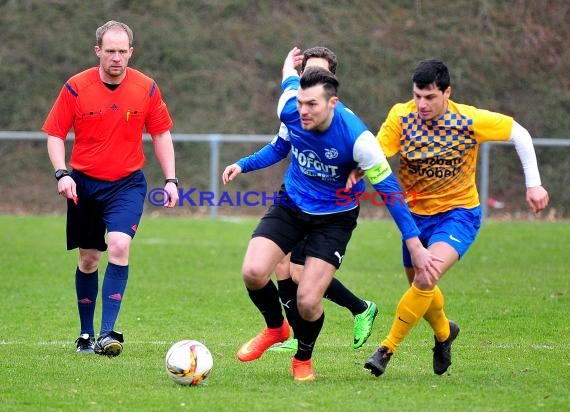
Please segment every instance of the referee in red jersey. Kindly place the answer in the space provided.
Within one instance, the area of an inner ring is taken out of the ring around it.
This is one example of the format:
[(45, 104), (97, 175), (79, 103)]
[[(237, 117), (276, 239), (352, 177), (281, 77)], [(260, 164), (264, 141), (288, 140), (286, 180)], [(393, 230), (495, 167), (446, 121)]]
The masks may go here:
[[(54, 168), (59, 194), (67, 199), (67, 250), (79, 248), (79, 258), (75, 278), (80, 325), (80, 335), (76, 342), (77, 352), (116, 356), (122, 352), (123, 335), (114, 329), (126, 287), (129, 269), (129, 249), (142, 215), (147, 185), (142, 169), (145, 161), (142, 140), (144, 128), (152, 137), (155, 153), (165, 177), (165, 207), (174, 207), (178, 201), (178, 196), (174, 149), (170, 132), (173, 123), (156, 81), (127, 65), (133, 53), (133, 32), (126, 24), (110, 20), (96, 30), (95, 53), (99, 59), (99, 65), (72, 76), (63, 86), (42, 128), (47, 134), (47, 147), (50, 160)], [(98, 270), (102, 252), (108, 251), (108, 261), (102, 284), (102, 316), (99, 337), (95, 340), (94, 315), (98, 292)], [(72, 127), (75, 135), (70, 161), (71, 171), (66, 166), (65, 140)]]

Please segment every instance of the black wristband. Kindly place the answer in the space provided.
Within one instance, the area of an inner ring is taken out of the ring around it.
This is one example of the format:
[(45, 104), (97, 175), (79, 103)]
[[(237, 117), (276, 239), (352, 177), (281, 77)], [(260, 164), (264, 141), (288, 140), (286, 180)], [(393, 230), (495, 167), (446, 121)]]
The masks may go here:
[(64, 169), (58, 169), (57, 171), (56, 169), (54, 176), (57, 181), (58, 181), (65, 176), (69, 176), (70, 174), (68, 170)]
[(173, 178), (169, 179), (165, 179), (165, 184), (169, 183), (173, 183), (178, 187), (179, 182), (178, 178)]

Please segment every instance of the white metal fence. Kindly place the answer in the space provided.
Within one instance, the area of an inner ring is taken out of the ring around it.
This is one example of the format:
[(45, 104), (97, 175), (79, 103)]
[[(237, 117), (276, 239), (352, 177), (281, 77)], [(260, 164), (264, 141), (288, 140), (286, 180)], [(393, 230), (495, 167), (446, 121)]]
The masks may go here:
[[(215, 194), (215, 198), (219, 198), (220, 190), (219, 184), (221, 172), (220, 165), (220, 147), (222, 143), (238, 143), (259, 142), (260, 146), (270, 141), (274, 136), (264, 135), (222, 134), (181, 134), (175, 133), (172, 135), (175, 142), (200, 142), (209, 144), (209, 191)], [(490, 161), (492, 154), (492, 147), (502, 145), (508, 145), (508, 142), (494, 142), (492, 143), (485, 143), (481, 145), (479, 156), (479, 189), (482, 212), (484, 220), (488, 215), (488, 205), (490, 181), (489, 171)], [(43, 140), (47, 137), (44, 132), (17, 131), (0, 131), (0, 140)], [(533, 141), (535, 146), (564, 147), (570, 147), (570, 139), (542, 138), (535, 138)], [(211, 206), (209, 212), (209, 216), (213, 218), (217, 217), (219, 209), (215, 206)], [(148, 140), (151, 137), (145, 136)]]
[[(483, 220), (487, 218), (488, 214), (490, 179), (489, 168), (492, 148), (495, 146), (508, 145), (512, 143), (506, 142), (494, 142), (492, 143), (485, 143), (481, 145), (479, 153), (479, 163), (478, 167), (479, 173), (479, 184), (478, 186), (482, 211)], [(534, 138), (533, 140), (534, 146), (563, 147), (570, 147), (570, 139), (544, 138)]]

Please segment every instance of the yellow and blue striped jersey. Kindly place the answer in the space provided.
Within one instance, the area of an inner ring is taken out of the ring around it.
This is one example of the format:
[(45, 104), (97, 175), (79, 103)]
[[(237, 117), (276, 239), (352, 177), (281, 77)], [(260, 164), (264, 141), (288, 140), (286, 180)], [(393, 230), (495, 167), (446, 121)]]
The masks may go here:
[(399, 167), (399, 178), (407, 193), (408, 204), (413, 213), (425, 215), (433, 215), (459, 207), (470, 208), (478, 206), (479, 202), (475, 179), (478, 149), (478, 145), (486, 141), (505, 141), (509, 139), (513, 123), (513, 117), (449, 101), (446, 113), (438, 119), (424, 120), (418, 115), (414, 99), (410, 101), (393, 106), (376, 136), (388, 158), (400, 152)]

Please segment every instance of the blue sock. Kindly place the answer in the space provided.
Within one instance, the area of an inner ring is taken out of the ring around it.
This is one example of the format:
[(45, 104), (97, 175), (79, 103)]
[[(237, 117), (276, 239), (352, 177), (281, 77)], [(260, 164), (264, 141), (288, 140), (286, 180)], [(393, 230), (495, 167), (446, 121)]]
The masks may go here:
[(80, 334), (88, 333), (91, 337), (95, 335), (94, 330), (94, 316), (98, 291), (98, 271), (88, 274), (82, 272), (77, 266), (75, 277), (75, 283), (77, 298), (77, 303), (80, 320)]
[(121, 266), (109, 262), (107, 266), (102, 288), (102, 315), (100, 336), (104, 335), (112, 331), (114, 328), (126, 287), (128, 276), (128, 266)]

